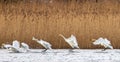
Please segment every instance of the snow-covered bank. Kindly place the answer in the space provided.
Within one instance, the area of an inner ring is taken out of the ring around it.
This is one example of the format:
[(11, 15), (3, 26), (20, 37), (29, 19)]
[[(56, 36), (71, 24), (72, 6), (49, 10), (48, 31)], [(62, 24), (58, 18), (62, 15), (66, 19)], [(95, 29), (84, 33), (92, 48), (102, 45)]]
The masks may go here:
[(89, 50), (85, 49), (79, 49), (73, 50), (76, 52), (70, 53), (69, 50), (65, 49), (55, 49), (50, 51), (49, 49), (46, 53), (41, 53), (42, 49), (31, 49), (31, 52), (27, 53), (8, 53), (8, 51), (6, 50), (0, 49), (0, 62), (120, 62), (120, 50), (118, 49), (110, 50), (102, 51), (99, 49), (93, 49), (95, 50), (91, 49), (93, 50), (87, 49)]

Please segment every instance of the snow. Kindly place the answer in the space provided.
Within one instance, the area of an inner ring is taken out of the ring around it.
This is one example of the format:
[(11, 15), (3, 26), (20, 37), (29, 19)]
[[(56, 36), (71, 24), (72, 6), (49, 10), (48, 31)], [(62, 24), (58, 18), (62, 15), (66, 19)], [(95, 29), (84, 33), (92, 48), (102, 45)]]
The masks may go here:
[(41, 52), (42, 51), (44, 50), (42, 49), (31, 49), (31, 51), (27, 53), (10, 53), (6, 50), (4, 49), (0, 49), (0, 62), (120, 62), (120, 51), (119, 49), (115, 49), (111, 50), (101, 51), (101, 49), (77, 49), (73, 51), (75, 52), (69, 52), (69, 49), (55, 49), (46, 51), (45, 53)]

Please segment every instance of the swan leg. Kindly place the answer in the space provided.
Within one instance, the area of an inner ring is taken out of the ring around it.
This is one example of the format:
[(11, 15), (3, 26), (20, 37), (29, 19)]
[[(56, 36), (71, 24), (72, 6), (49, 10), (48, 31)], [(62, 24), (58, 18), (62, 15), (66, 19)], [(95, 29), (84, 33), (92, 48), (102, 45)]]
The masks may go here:
[(108, 48), (105, 48), (101, 51), (104, 51)]
[(79, 47), (78, 46), (74, 46), (74, 49), (79, 49)]
[(49, 49), (46, 49), (41, 52), (45, 52)]
[(71, 52), (75, 52), (72, 50), (77, 49), (78, 49), (78, 47), (74, 47), (68, 51)]
[(69, 52), (73, 53), (74, 51), (73, 50), (75, 49), (69, 49)]
[(21, 53), (19, 51), (15, 51), (15, 53)]

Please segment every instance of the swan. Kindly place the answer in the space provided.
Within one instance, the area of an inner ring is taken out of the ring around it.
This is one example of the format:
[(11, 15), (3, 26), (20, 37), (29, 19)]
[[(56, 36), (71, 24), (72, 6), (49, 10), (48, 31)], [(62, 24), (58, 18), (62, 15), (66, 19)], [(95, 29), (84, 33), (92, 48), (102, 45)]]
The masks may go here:
[[(73, 35), (72, 35), (68, 38), (66, 38), (61, 34), (58, 35), (60, 36), (73, 48), (71, 49), (76, 49), (75, 48), (79, 49), (79, 48), (76, 37)], [(72, 51), (73, 50), (71, 50), (71, 51)]]
[(20, 52), (19, 48), (20, 50), (20, 42), (16, 40), (14, 40), (11, 47), (9, 49), (10, 52), (19, 53)]
[(49, 48), (51, 50), (52, 49), (51, 45), (52, 46), (50, 43), (41, 39), (42, 40), (39, 40), (34, 37), (31, 39), (42, 45), (45, 49), (43, 52), (46, 52)]
[(29, 49), (29, 45), (23, 42), (21, 43), (21, 47), (24, 51), (25, 52), (29, 52), (30, 50)]
[(1, 47), (3, 49), (8, 49), (13, 45), (9, 44), (5, 44), (3, 43)]
[(9, 52), (13, 52), (17, 53), (21, 51), (19, 51), (20, 43), (16, 40), (14, 40), (11, 46), (11, 44), (4, 44), (3, 42), (2, 47), (3, 48), (4, 48), (8, 50)]
[(8, 49), (9, 52), (18, 53), (27, 52), (31, 51), (29, 49), (29, 47), (26, 43), (22, 42), (21, 44), (21, 48), (20, 46), (20, 42), (16, 40), (15, 39), (12, 43), (12, 45), (10, 44), (2, 44), (2, 48)]
[(95, 39), (92, 40), (94, 41), (93, 44), (96, 45), (100, 45), (105, 47), (103, 51), (104, 51), (109, 48), (109, 49), (113, 49), (113, 47), (110, 42), (107, 38), (103, 38), (102, 37), (98, 38), (97, 40)]

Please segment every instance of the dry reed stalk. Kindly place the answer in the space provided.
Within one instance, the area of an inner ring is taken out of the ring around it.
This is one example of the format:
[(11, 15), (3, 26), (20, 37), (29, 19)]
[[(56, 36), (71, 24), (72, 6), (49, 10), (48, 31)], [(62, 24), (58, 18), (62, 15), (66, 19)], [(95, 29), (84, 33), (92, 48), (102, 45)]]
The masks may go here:
[[(58, 34), (62, 34), (68, 37), (72, 34), (74, 34), (77, 38), (80, 48), (102, 48), (99, 46), (94, 46), (90, 43), (92, 43), (91, 39), (95, 38), (96, 39), (99, 37), (105, 37), (109, 39), (112, 43), (115, 48), (120, 48), (119, 42), (120, 40), (120, 5), (118, 0), (104, 0), (96, 2), (96, 0), (78, 0), (78, 2), (73, 1), (71, 2), (66, 2), (63, 0), (53, 0), (53, 2), (51, 3), (34, 2), (30, 2), (26, 3), (21, 2), (13, 3), (15, 2), (4, 4), (6, 3), (0, 3), (0, 44), (3, 43), (11, 43), (12, 41), (12, 40), (16, 39), (22, 42), (23, 41), (29, 44), (31, 48), (40, 48), (43, 47), (31, 40), (34, 35), (35, 37), (40, 39), (41, 38), (49, 42), (53, 45), (53, 48), (70, 48), (70, 47), (62, 38), (58, 36)], [(37, 1), (39, 0), (35, 0)]]

